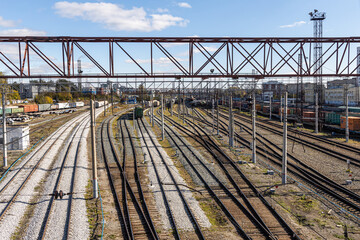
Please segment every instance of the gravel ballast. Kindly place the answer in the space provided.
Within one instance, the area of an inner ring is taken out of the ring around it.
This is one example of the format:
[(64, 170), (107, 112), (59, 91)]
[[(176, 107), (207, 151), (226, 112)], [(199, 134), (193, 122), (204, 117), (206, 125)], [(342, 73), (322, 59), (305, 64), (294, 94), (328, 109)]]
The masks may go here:
[[(29, 206), (30, 208), (34, 198), (38, 197), (41, 194), (37, 192), (36, 187), (43, 179), (47, 173), (49, 168), (52, 164), (54, 158), (61, 147), (63, 142), (72, 130), (72, 126), (74, 126), (75, 122), (79, 121), (83, 118), (80, 116), (63, 125), (59, 130), (49, 137), (50, 141), (38, 147), (39, 148), (43, 146), (38, 152), (34, 151), (36, 153), (25, 167), (27, 168), (20, 172), (12, 182), (10, 187), (0, 195), (9, 197), (10, 199), (18, 188), (12, 184), (20, 185), (31, 170), (50, 146), (55, 141), (51, 151), (49, 151), (41, 162), (38, 168), (33, 174), (22, 190), (20, 192), (16, 200), (11, 207), (0, 223), (0, 235), (5, 239), (10, 239), (12, 235), (16, 232), (16, 228)], [(60, 134), (60, 138), (56, 140), (56, 139)], [(12, 176), (8, 176), (9, 180)], [(68, 129), (67, 126), (71, 126)], [(9, 201), (5, 201), (6, 204)]]
[[(176, 224), (179, 229), (188, 230), (194, 230), (194, 229), (184, 205), (174, 185), (165, 185), (168, 184), (173, 184), (169, 175), (159, 155), (151, 141), (149, 136), (142, 127), (145, 141), (151, 150), (147, 149), (141, 135), (140, 130), (138, 133), (141, 140), (141, 145), (145, 154), (146, 152), (145, 158), (148, 168), (148, 176), (151, 182), (151, 188), (154, 194), (157, 208), (160, 214), (165, 229), (171, 229), (171, 226), (164, 202), (159, 183), (156, 176), (154, 167), (149, 155), (150, 154), (152, 155), (162, 182), (172, 213), (175, 219)], [(150, 135), (159, 149), (176, 181), (179, 185), (180, 189), (199, 224), (203, 227), (210, 227), (211, 225), (208, 219), (196, 200), (192, 195), (191, 191), (186, 187), (187, 185), (185, 181), (181, 176), (171, 159), (161, 146), (152, 132), (150, 130)], [(146, 125), (148, 122), (144, 121)]]

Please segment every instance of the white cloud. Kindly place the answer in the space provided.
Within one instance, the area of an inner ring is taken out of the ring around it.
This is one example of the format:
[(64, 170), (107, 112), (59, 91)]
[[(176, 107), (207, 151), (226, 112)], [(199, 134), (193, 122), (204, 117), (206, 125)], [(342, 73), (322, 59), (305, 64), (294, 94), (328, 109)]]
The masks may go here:
[(46, 32), (42, 31), (33, 30), (25, 28), (21, 29), (11, 29), (0, 31), (0, 36), (42, 36), (46, 35)]
[(0, 15), (0, 26), (5, 27), (13, 27), (15, 26), (15, 22), (11, 20), (6, 20), (2, 17)]
[(306, 24), (306, 22), (304, 21), (297, 21), (299, 22), (294, 22), (294, 23), (287, 25), (283, 25), (279, 27), (281, 28), (291, 28), (299, 26)]
[(158, 8), (156, 11), (160, 13), (165, 13), (169, 12), (169, 10), (165, 8)]
[[(218, 50), (218, 48), (210, 46), (209, 47), (205, 46), (204, 49), (205, 49), (209, 52), (216, 52), (214, 51)], [(194, 53), (200, 53), (200, 50), (198, 49), (194, 49)], [(200, 49), (204, 52), (205, 52), (202, 48)]]
[(177, 4), (179, 7), (186, 8), (192, 8), (192, 7), (189, 3), (185, 2), (180, 2)]
[[(169, 58), (165, 57), (161, 57), (157, 59), (153, 59), (153, 63), (156, 64), (163, 65), (172, 64), (172, 62)], [(151, 61), (151, 59), (136, 59), (136, 62), (140, 64), (150, 63)], [(178, 62), (182, 62), (186, 60), (180, 58), (176, 58), (176, 59)], [(128, 59), (124, 61), (127, 63), (135, 63), (130, 59)]]
[(103, 24), (108, 29), (115, 31), (140, 31), (142, 32), (159, 31), (171, 26), (187, 26), (188, 21), (180, 17), (173, 16), (169, 14), (157, 14), (147, 15), (147, 13), (141, 6), (140, 8), (134, 7), (131, 9), (124, 9), (120, 6), (115, 4), (102, 2), (98, 3), (80, 3), (63, 1), (55, 3), (54, 7), (59, 15), (66, 18), (79, 18), (93, 22)]
[(14, 44), (0, 44), (0, 51), (6, 55), (11, 55), (19, 57), (18, 56), (19, 52), (18, 45)]

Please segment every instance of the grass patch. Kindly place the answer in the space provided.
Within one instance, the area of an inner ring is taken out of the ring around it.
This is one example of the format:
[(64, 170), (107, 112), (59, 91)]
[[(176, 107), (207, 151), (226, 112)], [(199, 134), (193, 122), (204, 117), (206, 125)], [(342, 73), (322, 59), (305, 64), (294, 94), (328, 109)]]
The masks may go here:
[(90, 179), (86, 187), (86, 191), (85, 195), (87, 211), (87, 216), (89, 225), (90, 233), (90, 239), (94, 240), (96, 239), (100, 239), (101, 237), (101, 223), (102, 225), (101, 213), (100, 200), (99, 198), (95, 199), (91, 198), (93, 197), (93, 191), (92, 182)]
[(218, 227), (225, 226), (228, 224), (227, 220), (224, 215), (223, 212), (220, 207), (216, 204), (212, 200), (208, 198), (207, 199), (203, 198), (205, 199), (198, 199), (200, 206), (205, 213), (209, 220), (212, 225), (213, 226)]

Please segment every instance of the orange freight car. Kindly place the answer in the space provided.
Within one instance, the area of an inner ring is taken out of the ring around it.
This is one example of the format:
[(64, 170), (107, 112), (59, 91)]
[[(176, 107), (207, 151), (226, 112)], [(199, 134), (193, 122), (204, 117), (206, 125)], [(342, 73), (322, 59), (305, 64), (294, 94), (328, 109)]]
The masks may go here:
[(24, 113), (34, 112), (38, 112), (38, 105), (36, 104), (30, 104), (26, 105), (22, 105), (18, 106), (24, 108)]
[[(354, 117), (350, 116), (348, 117), (349, 123), (349, 130), (355, 131), (359, 131), (360, 129), (360, 117)], [(341, 128), (346, 128), (346, 117), (344, 116), (342, 116), (340, 120)]]

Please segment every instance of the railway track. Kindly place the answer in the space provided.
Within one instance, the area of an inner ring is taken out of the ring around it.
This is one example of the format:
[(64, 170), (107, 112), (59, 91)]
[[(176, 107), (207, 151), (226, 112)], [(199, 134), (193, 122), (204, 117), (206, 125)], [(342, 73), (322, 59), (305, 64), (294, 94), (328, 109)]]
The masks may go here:
[[(67, 134), (70, 129), (77, 121), (84, 122), (85, 116), (79, 116), (66, 123), (54, 132), (33, 152), (29, 156), (24, 163), (20, 163), (19, 167), (16, 169), (5, 178), (1, 184), (2, 186), (0, 193), (2, 204), (3, 205), (1, 210), (0, 217), (0, 221), (2, 221), (10, 210), (15, 202), (22, 201), (17, 199), (21, 194), (22, 190), (28, 185), (28, 183), (35, 172), (39, 169), (40, 165), (44, 162), (53, 148), (54, 145), (59, 143), (63, 139), (63, 134)], [(6, 199), (6, 196), (11, 196), (10, 199)], [(35, 182), (34, 184), (39, 184)], [(56, 135), (56, 137), (52, 137)]]
[[(287, 131), (293, 134), (288, 134), (288, 139), (308, 147), (332, 157), (341, 161), (346, 162), (349, 160), (351, 161), (352, 165), (360, 167), (360, 149), (343, 143), (338, 142), (308, 133), (289, 127)], [(259, 119), (257, 119), (257, 126), (277, 135), (282, 135), (282, 126), (276, 123)], [(243, 121), (247, 123), (251, 123), (251, 118), (238, 114), (234, 114), (236, 120), (237, 119)], [(304, 138), (300, 138), (299, 136), (303, 136)], [(325, 144), (324, 146), (318, 142)], [(310, 141), (314, 139), (316, 141)], [(326, 146), (326, 145), (330, 145), (330, 147)], [(347, 152), (346, 154), (342, 152)], [(306, 138), (310, 140), (304, 139)]]
[[(334, 200), (342, 207), (355, 215), (360, 216), (360, 196), (331, 180), (314, 169), (304, 164), (291, 154), (287, 155), (296, 162), (296, 164), (289, 161), (288, 164), (288, 171), (301, 179), (332, 198)], [(282, 153), (282, 149), (262, 135), (258, 133), (256, 140), (261, 144), (257, 148), (257, 153), (269, 160), (279, 168), (281, 169)], [(235, 132), (235, 137), (245, 146), (249, 148), (250, 142), (242, 136)], [(222, 129), (223, 134), (227, 134), (226, 123), (222, 120), (218, 119)], [(252, 134), (249, 127), (236, 121), (233, 122), (239, 126), (242, 126), (249, 135)], [(201, 114), (197, 112), (198, 118), (209, 126), (211, 125)], [(228, 120), (227, 116), (218, 115), (224, 118)]]
[[(215, 144), (206, 134), (202, 134), (198, 131), (197, 127), (187, 120), (188, 124), (192, 125), (194, 131), (191, 131), (165, 115), (166, 120), (170, 122), (175, 127), (202, 145), (213, 157), (219, 164), (226, 175), (231, 184), (231, 188), (226, 187), (197, 156), (193, 153), (191, 149), (178, 135), (171, 127), (165, 125), (165, 130), (168, 136), (180, 151), (187, 162), (192, 168), (214, 199), (219, 205), (242, 237), (248, 239), (259, 239), (263, 238), (270, 239), (300, 239), (295, 233), (275, 211), (239, 169), (235, 165), (231, 164), (232, 160), (219, 148)], [(213, 177), (222, 189), (214, 189), (207, 184), (198, 170), (199, 165), (206, 169), (207, 173)], [(180, 145), (188, 150), (197, 160), (198, 164), (193, 164), (187, 155), (182, 149)], [(250, 191), (244, 192), (240, 189), (251, 189)], [(159, 125), (161, 120), (157, 119)]]
[[(53, 236), (61, 237), (61, 233), (63, 233), (63, 239), (69, 239), (70, 230), (70, 226), (72, 203), (72, 197), (76, 172), (76, 166), (78, 158), (78, 154), (80, 146), (80, 139), (82, 139), (85, 130), (85, 126), (89, 124), (89, 119), (82, 121), (76, 128), (73, 132), (69, 142), (66, 147), (65, 154), (61, 163), (54, 187), (53, 186), (53, 191), (54, 196), (50, 198), (47, 208), (45, 216), (42, 222), (38, 239), (46, 239)], [(71, 178), (70, 184), (64, 183), (64, 173), (70, 170), (71, 172), (70, 176)], [(66, 211), (66, 218), (62, 218), (56, 213), (61, 211), (62, 212)], [(66, 200), (62, 198), (67, 194), (69, 195), (68, 201), (57, 201), (57, 199)], [(75, 154), (72, 158), (70, 151), (75, 149)], [(76, 136), (79, 140), (75, 140)]]
[[(141, 185), (137, 171), (135, 173), (134, 179), (131, 179), (131, 175), (129, 171), (131, 163), (131, 158), (135, 168), (137, 169), (137, 159), (135, 150), (130, 133), (126, 124), (122, 125), (122, 120), (120, 120), (120, 128), (122, 143), (122, 162), (121, 162), (111, 135), (111, 123), (114, 117), (106, 119), (102, 124), (101, 131), (101, 138), (102, 152), (105, 165), (108, 174), (109, 182), (115, 201), (115, 205), (117, 209), (122, 228), (122, 234), (125, 239), (159, 239), (148, 207), (147, 206), (145, 197)], [(128, 153), (126, 139), (129, 141), (133, 155), (130, 157)], [(106, 148), (105, 143), (108, 143), (108, 148)], [(113, 159), (114, 163), (110, 162), (110, 159)], [(125, 136), (126, 133), (128, 137)]]
[[(184, 188), (180, 189), (180, 186), (174, 176), (163, 156), (159, 150), (157, 145), (149, 132), (148, 127), (144, 123), (142, 119), (137, 121), (137, 123), (142, 137), (149, 154), (151, 160), (157, 177), (167, 211), (171, 224), (173, 231), (173, 235), (175, 239), (180, 239), (180, 234), (171, 208), (170, 207), (170, 203), (168, 200), (167, 194), (170, 192), (164, 188), (164, 183), (163, 183), (159, 172), (155, 162), (154, 161), (155, 157), (159, 156), (163, 165), (166, 169), (167, 173), (171, 180), (171, 184), (175, 187), (177, 193), (181, 200), (182, 204), (183, 204), (190, 221), (192, 223), (194, 230), (196, 234), (199, 239), (205, 239), (197, 219), (196, 219), (194, 214), (183, 194)], [(149, 149), (151, 148), (155, 149), (157, 156), (154, 156), (154, 153)], [(146, 141), (145, 134), (149, 137), (150, 142)]]
[[(61, 131), (66, 132), (71, 126), (72, 122), (68, 122), (64, 128), (60, 128), (50, 135), (45, 142), (30, 155), (28, 159), (24, 163), (20, 165), (19, 169), (15, 170), (16, 172), (3, 181), (3, 185), (4, 184), (0, 190), (0, 196), (8, 189), (12, 189), (15, 191), (11, 194), (5, 193), (7, 195), (12, 195), (11, 199), (7, 200), (1, 200), (7, 202), (2, 209), (0, 215), (0, 220), (3, 218), (14, 202), (19, 194), (35, 171), (36, 171), (43, 160), (47, 155), (56, 142), (60, 139), (61, 135), (59, 135), (54, 139), (51, 137), (55, 135)], [(18, 176), (19, 174), (25, 172), (23, 171), (28, 171), (29, 173), (19, 181)], [(37, 157), (37, 153), (41, 155), (37, 161), (33, 162)], [(45, 148), (47, 148), (42, 154), (41, 151)], [(49, 143), (51, 145), (46, 145)]]

